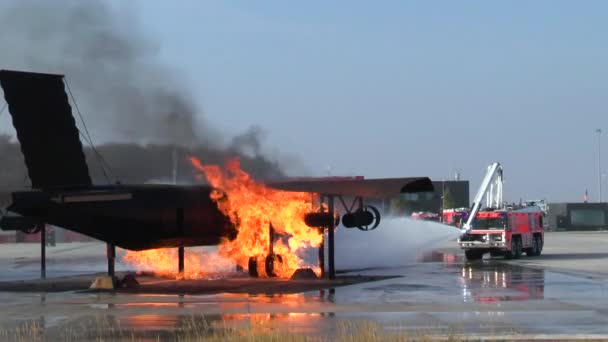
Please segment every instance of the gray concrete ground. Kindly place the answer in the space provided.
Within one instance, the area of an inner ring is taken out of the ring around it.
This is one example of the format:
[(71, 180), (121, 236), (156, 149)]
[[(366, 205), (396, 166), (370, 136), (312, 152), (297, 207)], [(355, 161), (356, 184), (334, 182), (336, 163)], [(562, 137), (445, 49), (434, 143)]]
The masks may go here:
[[(462, 334), (479, 337), (540, 338), (589, 338), (608, 339), (608, 234), (604, 232), (547, 233), (543, 256), (506, 262), (498, 259), (486, 259), (468, 264), (451, 241), (416, 262), (407, 261), (402, 266), (352, 271), (348, 274), (399, 276), (381, 281), (351, 285), (328, 290), (288, 294), (263, 295), (235, 294), (193, 295), (84, 293), (78, 292), (46, 293), (26, 293), (0, 292), (0, 326), (6, 328), (41, 325), (50, 336), (59, 336), (62, 330), (86, 327), (90, 330), (93, 322), (103, 321), (102, 327), (122, 327), (138, 336), (152, 332), (169, 332), (204, 318), (213, 328), (249, 327), (262, 321), (265, 328), (323, 336), (337, 332), (343, 320), (374, 321), (389, 331), (401, 331), (444, 334)], [(88, 272), (104, 270), (104, 249), (102, 244), (58, 246), (55, 253), (50, 252), (49, 275), (68, 275), (82, 262), (88, 263)], [(0, 263), (4, 280), (15, 279), (14, 273), (32, 278), (37, 272), (37, 246), (0, 246)]]
[(604, 278), (608, 276), (608, 232), (604, 231), (596, 232), (551, 232), (547, 234), (546, 242), (547, 246), (542, 256), (534, 258), (523, 258), (515, 263), (521, 264), (520, 265), (553, 269), (565, 271), (574, 271), (580, 274), (585, 273), (589, 276)]
[[(53, 247), (49, 246), (46, 248), (47, 260), (47, 275), (50, 277), (57, 277), (81, 274), (95, 272), (102, 272), (107, 269), (105, 258), (106, 252), (106, 244), (98, 242), (89, 242), (85, 243), (77, 242), (72, 243), (60, 243)], [(4, 271), (0, 273), (0, 281), (15, 280), (35, 279), (40, 277), (40, 243), (16, 243), (14, 244), (0, 244), (0, 269)], [(117, 266), (119, 270), (124, 270), (125, 266), (119, 263)]]

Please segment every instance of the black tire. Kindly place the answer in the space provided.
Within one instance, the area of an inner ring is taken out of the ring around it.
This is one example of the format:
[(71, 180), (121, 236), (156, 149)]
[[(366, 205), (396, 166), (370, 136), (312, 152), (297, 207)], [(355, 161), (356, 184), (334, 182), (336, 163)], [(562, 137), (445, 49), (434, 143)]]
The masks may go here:
[(482, 252), (475, 250), (465, 250), (465, 256), (468, 261), (470, 261), (481, 260), (483, 256), (483, 252)]
[(248, 265), (248, 272), (250, 276), (254, 278), (258, 278), (259, 277), (259, 273), (257, 267), (257, 258), (253, 256), (249, 258)]
[(516, 240), (516, 245), (517, 247), (516, 252), (513, 256), (514, 259), (518, 259), (521, 258), (523, 246), (522, 241), (520, 237), (518, 237), (514, 240)]
[(536, 241), (538, 241), (538, 251), (537, 256), (540, 256), (542, 252), (544, 243), (542, 238), (541, 235), (536, 235), (535, 238)]
[(518, 259), (521, 254), (518, 255), (518, 250), (519, 246), (517, 237), (512, 237), (511, 240), (511, 250), (507, 251), (505, 251), (504, 256), (504, 258), (508, 260), (513, 259)]
[(538, 256), (540, 254), (539, 251), (539, 241), (536, 235), (533, 238), (532, 247), (526, 250), (526, 253), (528, 257)]
[(277, 275), (275, 271), (275, 263), (282, 263), (283, 259), (281, 255), (279, 254), (269, 254), (265, 259), (265, 270), (268, 277), (276, 277)]

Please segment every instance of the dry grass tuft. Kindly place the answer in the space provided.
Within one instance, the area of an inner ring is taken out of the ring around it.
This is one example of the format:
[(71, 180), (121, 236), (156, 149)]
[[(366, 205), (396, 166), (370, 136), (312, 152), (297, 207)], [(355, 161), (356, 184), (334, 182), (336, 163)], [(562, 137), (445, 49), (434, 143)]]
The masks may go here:
[(437, 335), (437, 333), (408, 333), (400, 330), (396, 332), (388, 331), (376, 322), (366, 321), (342, 321), (338, 322), (336, 331), (326, 336), (312, 336), (269, 329), (265, 326), (255, 323), (245, 328), (230, 328), (226, 322), (211, 324), (200, 316), (193, 316), (189, 319), (184, 320), (180, 326), (168, 331), (136, 331), (122, 328), (117, 320), (107, 316), (100, 316), (81, 324), (64, 325), (60, 327), (45, 328), (40, 322), (32, 321), (11, 329), (0, 329), (0, 341), (34, 342), (44, 341), (134, 341), (225, 342), (323, 342), (327, 341), (348, 342), (368, 341), (373, 342), (398, 342), (421, 341), (472, 341), (462, 335), (449, 333)]

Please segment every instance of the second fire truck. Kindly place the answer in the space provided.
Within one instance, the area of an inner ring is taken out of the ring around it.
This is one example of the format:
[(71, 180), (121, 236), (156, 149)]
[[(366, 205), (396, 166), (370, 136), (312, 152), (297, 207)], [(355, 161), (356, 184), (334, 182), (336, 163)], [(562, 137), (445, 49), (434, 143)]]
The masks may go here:
[[(471, 210), (466, 221), (462, 226), (462, 232), (458, 240), (460, 247), (464, 250), (467, 260), (477, 260), (482, 258), (484, 254), (488, 253), (492, 256), (503, 256), (507, 259), (518, 259), (524, 252), (529, 256), (537, 256), (541, 254), (544, 243), (544, 229), (543, 225), (544, 213), (539, 206), (506, 207), (502, 199), (502, 166), (498, 163), (493, 163), (489, 167), (476, 196)], [(486, 197), (486, 207), (481, 211), (483, 198)]]

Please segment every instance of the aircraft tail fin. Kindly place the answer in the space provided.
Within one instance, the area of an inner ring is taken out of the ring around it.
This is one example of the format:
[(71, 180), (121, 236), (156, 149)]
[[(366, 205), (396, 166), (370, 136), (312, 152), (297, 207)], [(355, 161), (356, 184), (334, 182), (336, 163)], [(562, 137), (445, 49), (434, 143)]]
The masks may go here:
[(17, 135), (32, 184), (33, 188), (44, 189), (60, 187), (85, 186), (92, 184), (79, 135), (65, 89), (62, 75), (46, 74), (5, 70), (0, 70), (0, 82)]

